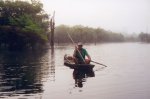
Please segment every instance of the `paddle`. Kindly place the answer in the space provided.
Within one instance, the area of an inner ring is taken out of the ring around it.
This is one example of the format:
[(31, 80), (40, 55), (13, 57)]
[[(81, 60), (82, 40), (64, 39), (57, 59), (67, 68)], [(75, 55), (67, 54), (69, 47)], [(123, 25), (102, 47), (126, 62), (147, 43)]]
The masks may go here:
[(92, 60), (91, 61), (91, 62), (101, 65), (105, 67), (108, 67), (106, 65), (96, 62)]
[[(67, 31), (68, 36), (74, 45), (77, 46), (69, 33)], [(96, 62), (92, 60), (91, 61), (91, 62), (101, 65), (107, 67), (106, 65)], [(77, 50), (84, 61), (86, 63), (84, 58), (82, 56), (79, 50), (77, 48)]]
[[(72, 42), (75, 46), (76, 48), (77, 46), (69, 33), (67, 31), (68, 36)], [(78, 49), (77, 50), (79, 53), (84, 62), (85, 64), (86, 62), (81, 53)]]

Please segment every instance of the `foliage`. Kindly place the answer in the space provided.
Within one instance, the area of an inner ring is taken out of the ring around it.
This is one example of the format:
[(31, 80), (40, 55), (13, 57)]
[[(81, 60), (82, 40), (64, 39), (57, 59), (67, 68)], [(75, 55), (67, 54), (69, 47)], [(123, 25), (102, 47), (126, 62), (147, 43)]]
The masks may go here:
[(48, 23), (49, 18), (47, 14), (45, 12), (44, 14), (43, 6), (41, 3), (35, 0), (31, 0), (33, 1), (30, 3), (26, 1), (15, 1), (1, 0), (0, 3), (0, 36), (1, 34), (0, 41), (0, 46), (4, 46), (3, 45), (10, 47), (17, 47), (15, 46), (22, 47), (22, 48), (27, 46), (29, 47), (33, 47), (33, 46), (38, 44), (43, 45), (48, 40), (47, 37), (46, 33), (48, 29), (49, 21)]
[(74, 40), (74, 41), (78, 42), (81, 41), (85, 43), (90, 43), (95, 42), (93, 43), (100, 42), (120, 42), (124, 41), (124, 36), (122, 34), (116, 33), (112, 33), (114, 32), (103, 30), (105, 29), (97, 28), (85, 27), (81, 25), (78, 25), (71, 27), (64, 25), (59, 25), (61, 26), (57, 26), (55, 32), (55, 41), (58, 43), (65, 43), (70, 42), (70, 39), (68, 37), (67, 32), (71, 35)]
[(150, 42), (150, 34), (145, 33), (141, 32), (139, 35), (139, 39), (143, 42)]

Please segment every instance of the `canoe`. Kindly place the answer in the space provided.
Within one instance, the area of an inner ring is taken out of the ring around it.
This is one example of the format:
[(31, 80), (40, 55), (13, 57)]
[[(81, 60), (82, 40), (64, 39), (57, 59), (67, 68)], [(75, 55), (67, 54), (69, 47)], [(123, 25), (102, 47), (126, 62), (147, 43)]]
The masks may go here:
[(93, 69), (95, 65), (91, 64), (76, 64), (72, 61), (74, 60), (71, 60), (67, 59), (67, 56), (65, 54), (64, 59), (64, 65), (71, 68), (72, 69)]
[(76, 64), (65, 62), (64, 61), (64, 65), (70, 67), (72, 69), (93, 69), (94, 65), (90, 64)]

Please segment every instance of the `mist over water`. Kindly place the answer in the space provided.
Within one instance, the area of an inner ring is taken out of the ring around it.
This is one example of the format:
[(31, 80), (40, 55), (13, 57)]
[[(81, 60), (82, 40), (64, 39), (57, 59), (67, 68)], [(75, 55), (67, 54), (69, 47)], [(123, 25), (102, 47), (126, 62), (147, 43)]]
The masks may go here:
[(63, 65), (63, 60), (64, 54), (68, 54), (72, 55), (75, 46), (70, 45), (64, 46), (56, 46), (54, 50), (49, 49), (42, 52), (13, 52), (1, 51), (0, 54), (0, 98), (13, 99), (23, 98), (32, 99), (57, 99), (61, 98), (66, 99), (78, 99), (76, 98), (96, 99), (149, 99), (150, 88), (149, 83), (150, 85), (150, 71), (149, 73), (150, 67), (149, 68), (150, 60), (149, 62), (150, 56), (150, 45), (142, 43), (106, 43), (108, 44), (102, 43), (104, 44), (90, 45), (86, 45), (84, 46), (88, 51), (94, 61), (102, 63), (109, 67), (105, 67), (95, 64), (93, 71), (94, 76), (87, 75), (79, 80), (74, 78), (74, 70), (67, 67)]

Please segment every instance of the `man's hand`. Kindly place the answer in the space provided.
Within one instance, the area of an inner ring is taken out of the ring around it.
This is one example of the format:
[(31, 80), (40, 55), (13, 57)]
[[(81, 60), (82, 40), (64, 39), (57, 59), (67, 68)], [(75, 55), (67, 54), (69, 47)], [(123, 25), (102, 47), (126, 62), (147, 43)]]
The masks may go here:
[(78, 50), (78, 46), (75, 46), (75, 50), (77, 51)]
[(86, 64), (90, 64), (91, 60), (89, 59), (85, 59)]
[(91, 57), (89, 55), (87, 56), (89, 61), (91, 61)]

